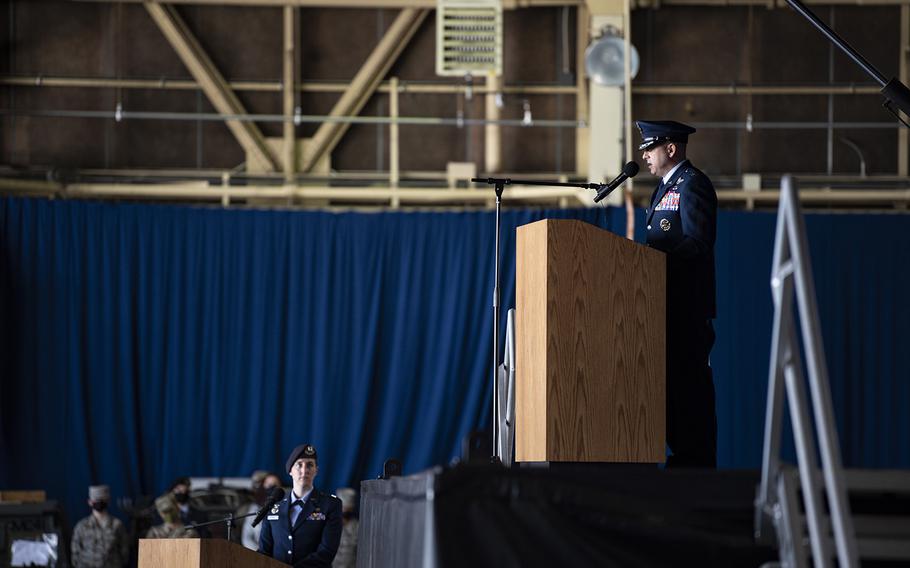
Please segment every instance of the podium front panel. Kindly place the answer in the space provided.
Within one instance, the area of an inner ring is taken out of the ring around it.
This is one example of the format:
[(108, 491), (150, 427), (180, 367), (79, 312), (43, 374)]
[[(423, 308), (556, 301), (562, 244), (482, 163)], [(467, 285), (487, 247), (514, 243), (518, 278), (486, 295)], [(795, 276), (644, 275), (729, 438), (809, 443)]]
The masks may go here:
[(516, 267), (516, 461), (657, 463), (665, 460), (665, 391), (666, 255), (577, 220), (544, 220), (518, 228)]

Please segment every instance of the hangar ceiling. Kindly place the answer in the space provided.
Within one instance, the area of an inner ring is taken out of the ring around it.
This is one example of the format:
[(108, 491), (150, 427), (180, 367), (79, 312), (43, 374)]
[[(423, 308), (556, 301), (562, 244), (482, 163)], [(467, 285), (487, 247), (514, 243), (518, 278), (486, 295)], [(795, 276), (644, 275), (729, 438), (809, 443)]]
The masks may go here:
[[(588, 84), (581, 61), (589, 41), (587, 4), (572, 0), (503, 1), (503, 76), (438, 77), (435, 73), (435, 2), (300, 1), (294, 2), (197, 0), (172, 2), (9, 2), (4, 8), (3, 42), (9, 47), (0, 65), (0, 104), (3, 134), (0, 149), (0, 192), (63, 196), (313, 207), (490, 206), (492, 195), (464, 181), (472, 175), (586, 181), (586, 148), (578, 146), (578, 133), (589, 129)], [(631, 39), (641, 55), (641, 70), (632, 83), (632, 118), (675, 118), (700, 128), (689, 149), (692, 160), (714, 178), (721, 202), (728, 207), (774, 207), (781, 174), (798, 175), (808, 207), (905, 209), (909, 198), (907, 132), (882, 108), (877, 86), (801, 18), (779, 2), (692, 0), (635, 1), (631, 3)], [(881, 70), (907, 81), (907, 47), (910, 42), (910, 4), (899, 0), (810, 2), (814, 10)], [(578, 206), (591, 198), (576, 190), (517, 187), (507, 190), (504, 203)], [(640, 202), (650, 194), (653, 179), (637, 177), (633, 197)], [(498, 152), (491, 163), (490, 146), (497, 141)]]

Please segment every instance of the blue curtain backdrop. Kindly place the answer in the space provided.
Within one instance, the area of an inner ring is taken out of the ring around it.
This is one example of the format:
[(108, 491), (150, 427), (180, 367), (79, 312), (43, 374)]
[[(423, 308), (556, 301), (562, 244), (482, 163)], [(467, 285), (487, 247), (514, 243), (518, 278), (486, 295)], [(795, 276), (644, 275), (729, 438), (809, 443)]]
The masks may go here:
[[(43, 488), (66, 504), (72, 519), (83, 515), (87, 484), (109, 482), (115, 496), (157, 493), (176, 475), (247, 476), (256, 468), (281, 470), (288, 451), (299, 442), (312, 441), (321, 452), (318, 485), (328, 490), (378, 475), (384, 458), (399, 457), (409, 472), (452, 460), (467, 432), (488, 426), (491, 399), (493, 213), (346, 213), (270, 211), (0, 198), (0, 488)], [(910, 215), (813, 214), (807, 220), (826, 350), (845, 462), (853, 466), (910, 468), (910, 314), (904, 296), (910, 273), (906, 250)], [(772, 307), (768, 285), (776, 215), (767, 213), (721, 212), (718, 230), (718, 339), (712, 357), (718, 396), (720, 466), (752, 469), (760, 464)], [(503, 217), (503, 304), (514, 305), (514, 227), (545, 217), (574, 218), (623, 234), (626, 212), (616, 209), (505, 211)]]

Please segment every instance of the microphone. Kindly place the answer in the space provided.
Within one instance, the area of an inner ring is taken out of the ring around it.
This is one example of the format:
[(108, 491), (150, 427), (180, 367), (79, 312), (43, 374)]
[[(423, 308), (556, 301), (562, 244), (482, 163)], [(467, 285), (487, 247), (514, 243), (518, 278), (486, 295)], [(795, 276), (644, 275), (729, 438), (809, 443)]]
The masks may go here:
[(627, 179), (635, 176), (639, 171), (639, 166), (635, 161), (630, 161), (625, 164), (620, 174), (608, 184), (601, 184), (599, 189), (593, 201), (597, 203), (606, 197)]
[(271, 492), (266, 502), (256, 515), (251, 524), (252, 528), (256, 526), (264, 519), (268, 512), (276, 503), (284, 498), (286, 492), (280, 487), (274, 487)]

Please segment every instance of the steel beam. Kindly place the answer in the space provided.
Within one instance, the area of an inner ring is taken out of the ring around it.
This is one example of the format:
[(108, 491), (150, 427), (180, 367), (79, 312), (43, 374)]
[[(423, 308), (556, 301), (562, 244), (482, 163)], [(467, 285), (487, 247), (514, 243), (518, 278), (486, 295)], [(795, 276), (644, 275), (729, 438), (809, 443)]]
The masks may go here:
[[(590, 16), (585, 5), (580, 5), (577, 10), (576, 35), (576, 83), (574, 87), (576, 99), (576, 122), (588, 124), (590, 118), (589, 113), (588, 86), (585, 64), (585, 55), (587, 47), (590, 42), (589, 31), (590, 26), (589, 21)], [(589, 133), (587, 129), (577, 128), (575, 138), (575, 172), (587, 172), (589, 167)]]
[[(501, 154), (501, 128), (496, 122), (492, 122), (485, 125), (484, 132), (484, 164), (486, 173), (495, 173), (500, 172), (502, 163)], [(500, 121), (500, 109), (496, 102), (498, 89), (501, 85), (502, 78), (491, 71), (486, 77), (486, 83), (488, 90), (485, 96), (485, 118), (491, 121)]]
[(283, 126), (283, 170), (286, 183), (293, 181), (296, 168), (296, 160), (295, 125), (293, 120), (297, 91), (297, 75), (295, 67), (297, 43), (295, 39), (296, 35), (296, 13), (297, 9), (291, 6), (285, 6), (283, 10), (284, 46), (283, 59), (283, 112), (285, 120)]
[[(418, 8), (435, 9), (437, 5), (437, 0), (168, 0), (170, 4), (253, 6), (271, 7), (280, 6), (287, 6), (313, 8)], [(585, 0), (502, 0), (502, 8), (507, 9), (515, 9), (533, 7), (573, 6), (581, 4)], [(138, 3), (144, 0), (70, 0), (84, 2), (111, 2)]]
[[(389, 127), (389, 136), (390, 140), (389, 151), (389, 182), (391, 187), (398, 187), (400, 180), (400, 169), (399, 152), (400, 148), (399, 127), (397, 122), (392, 122)], [(399, 114), (398, 77), (393, 77), (390, 81), (390, 118), (397, 119)]]
[[(718, 96), (789, 95), (811, 96), (828, 95), (880, 95), (880, 87), (873, 85), (841, 84), (829, 85), (776, 85), (772, 86), (671, 84), (664, 85), (648, 84), (639, 84), (632, 87), (632, 95), (660, 95), (681, 96), (704, 95)], [(0, 86), (34, 87), (107, 88), (170, 90), (195, 90), (201, 88), (196, 81), (181, 79), (124, 79), (93, 77), (61, 77), (37, 75), (21, 76), (0, 76)], [(556, 85), (502, 85), (496, 90), (505, 94), (532, 95), (577, 95), (580, 89), (584, 94), (577, 99), (577, 118), (587, 122), (587, 106), (586, 79), (582, 65), (576, 86)], [(465, 84), (447, 82), (411, 84), (398, 82), (398, 93), (412, 93), (445, 95), (452, 94), (464, 94), (469, 87)], [(283, 84), (279, 81), (233, 81), (227, 84), (234, 91), (282, 92)], [(298, 82), (300, 92), (342, 93), (349, 87), (347, 82)], [(473, 94), (487, 94), (495, 91), (486, 85), (471, 85)], [(389, 93), (391, 88), (389, 81), (382, 81), (376, 92)], [(583, 62), (586, 43), (578, 49), (578, 60)]]
[[(260, 198), (281, 200), (284, 204), (288, 198), (321, 200), (339, 204), (390, 204), (394, 198), (403, 204), (420, 205), (448, 204), (453, 206), (472, 204), (485, 204), (488, 200), (487, 192), (429, 186), (401, 188), (383, 185), (362, 186), (314, 185), (301, 186), (281, 185), (280, 179), (271, 184), (249, 179), (245, 186), (210, 185), (207, 180), (191, 180), (173, 183), (90, 183), (66, 184), (9, 177), (0, 177), (0, 194), (24, 194), (113, 198), (152, 199), (182, 199), (200, 201), (219, 201), (226, 197), (230, 199)], [(826, 190), (815, 189), (800, 191), (799, 199), (804, 205), (825, 207), (874, 206), (878, 208), (889, 208), (910, 202), (910, 190)], [(535, 186), (510, 186), (504, 193), (504, 199), (543, 203), (554, 203), (566, 198), (572, 207), (584, 203), (590, 193), (563, 188), (542, 188)], [(781, 194), (778, 190), (757, 192), (738, 189), (718, 191), (718, 200), (727, 204), (753, 199), (768, 207), (778, 203)], [(635, 199), (648, 199), (644, 189), (635, 191)], [(281, 174), (272, 174), (280, 178)]]
[[(910, 61), (908, 61), (908, 49), (910, 49), (910, 6), (906, 5), (902, 5), (900, 9), (900, 33), (899, 56), (899, 80), (906, 85), (910, 75)], [(898, 154), (897, 159), (899, 176), (908, 176), (908, 156), (910, 136), (910, 131), (906, 128), (901, 128), (898, 132)]]
[[(92, 198), (174, 199), (197, 201), (220, 201), (236, 199), (273, 199), (285, 202), (289, 199), (354, 204), (388, 205), (397, 202), (419, 205), (449, 204), (454, 206), (472, 204), (485, 204), (488, 198), (486, 192), (461, 190), (436, 187), (371, 187), (302, 186), (248, 185), (242, 186), (208, 185), (205, 181), (157, 184), (79, 183), (66, 185), (55, 182), (41, 182), (0, 178), (0, 190), (11, 193), (53, 195)], [(584, 191), (570, 188), (551, 188), (531, 186), (511, 186), (504, 191), (503, 198), (512, 201), (528, 201), (536, 203), (554, 203), (566, 198), (577, 198)]]
[[(632, 135), (632, 97), (631, 56), (632, 51), (631, 36), (632, 32), (631, 13), (631, 5), (630, 0), (623, 0), (623, 36), (625, 56), (624, 58), (623, 121), (624, 153), (627, 160), (635, 160), (637, 156), (633, 155)], [(623, 196), (626, 212), (626, 238), (634, 241), (635, 227), (635, 212), (633, 200), (634, 181), (631, 176), (624, 184)]]
[[(376, 90), (386, 73), (419, 27), (429, 11), (425, 9), (406, 8), (401, 11), (382, 39), (352, 80), (350, 85), (332, 109), (329, 116), (333, 117), (357, 115)], [(301, 170), (306, 172), (326, 154), (332, 151), (349, 127), (348, 123), (325, 122), (319, 128), (312, 138), (312, 149), (304, 156)]]
[[(222, 115), (244, 115), (246, 111), (214, 64), (205, 52), (173, 6), (152, 2), (144, 2), (144, 6), (215, 108)], [(279, 169), (279, 161), (267, 144), (263, 135), (256, 125), (248, 121), (226, 120), (226, 124), (240, 144), (258, 164), (260, 168), (273, 171)]]
[[(291, 6), (306, 8), (365, 8), (378, 9), (382, 8), (399, 9), (409, 8), (422, 9), (436, 9), (437, 0), (169, 0), (169, 4), (198, 5), (215, 5), (269, 7)], [(655, 9), (665, 6), (714, 6), (721, 7), (744, 6), (760, 6), (770, 8), (786, 8), (786, 0), (631, 0), (631, 9), (651, 8)], [(502, 0), (502, 8), (508, 10), (541, 7), (580, 6), (589, 0)], [(838, 5), (853, 5), (857, 6), (888, 5), (894, 6), (910, 4), (910, 0), (804, 0), (804, 4), (817, 6)], [(105, 2), (139, 3), (145, 0), (69, 0), (73, 1), (94, 3)]]

